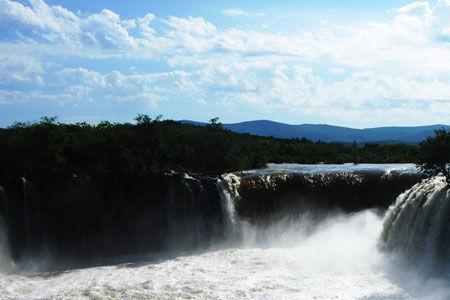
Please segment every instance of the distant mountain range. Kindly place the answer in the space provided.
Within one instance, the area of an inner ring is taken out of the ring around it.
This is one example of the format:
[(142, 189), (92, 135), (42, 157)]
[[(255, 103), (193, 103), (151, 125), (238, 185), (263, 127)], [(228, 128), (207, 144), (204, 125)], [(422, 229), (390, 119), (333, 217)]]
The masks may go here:
[[(337, 142), (350, 143), (354, 141), (361, 143), (373, 142), (388, 143), (400, 142), (409, 143), (417, 143), (434, 134), (435, 130), (441, 128), (450, 129), (450, 126), (441, 124), (425, 126), (403, 127), (383, 127), (359, 129), (321, 124), (310, 124), (292, 125), (266, 120), (256, 120), (237, 123), (223, 124), (223, 127), (239, 133), (246, 133), (263, 136), (271, 136), (279, 138), (305, 138), (314, 141)], [(206, 123), (186, 120), (181, 122), (203, 126), (208, 124)]]

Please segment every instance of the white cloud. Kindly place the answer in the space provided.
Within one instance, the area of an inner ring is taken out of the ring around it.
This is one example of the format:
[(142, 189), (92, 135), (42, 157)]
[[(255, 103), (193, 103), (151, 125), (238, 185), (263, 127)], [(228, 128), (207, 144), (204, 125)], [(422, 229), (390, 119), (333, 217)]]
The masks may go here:
[(97, 72), (91, 71), (81, 67), (79, 68), (65, 68), (57, 73), (58, 78), (72, 83), (77, 82), (86, 86), (98, 88), (103, 88), (107, 86), (106, 77), (101, 74)]
[(60, 6), (50, 6), (41, 0), (30, 0), (30, 6), (26, 6), (16, 1), (4, 0), (0, 0), (0, 21), (11, 22), (23, 33), (31, 31), (33, 36), (25, 35), (37, 41), (41, 39), (49, 43), (57, 45), (62, 45), (79, 48), (84, 46), (89, 47), (98, 47), (106, 49), (115, 48), (125, 49), (135, 47), (135, 41), (128, 33), (127, 28), (133, 28), (135, 20), (121, 20), (120, 16), (110, 10), (104, 9), (99, 13), (91, 14), (83, 18)]
[(329, 68), (329, 72), (332, 74), (338, 75), (342, 75), (346, 73), (346, 70), (343, 68), (338, 68), (332, 67), (334, 68)]
[[(231, 27), (222, 29), (209, 20), (199, 17), (184, 18), (173, 16), (163, 19), (149, 13), (134, 19), (124, 19), (115, 12), (105, 9), (97, 13), (78, 15), (60, 6), (48, 5), (41, 0), (32, 0), (28, 6), (15, 1), (0, 0), (0, 23), (3, 27), (12, 26), (16, 32), (13, 40), (0, 42), (1, 59), (0, 64), (0, 84), (19, 82), (45, 84), (47, 76), (56, 75), (60, 94), (71, 95), (68, 99), (95, 98), (135, 101), (142, 99), (151, 106), (177, 95), (186, 95), (204, 104), (213, 101), (228, 106), (246, 104), (267, 111), (286, 111), (311, 115), (318, 114), (338, 119), (361, 115), (367, 116), (367, 120), (384, 122), (395, 112), (406, 123), (411, 113), (419, 114), (421, 120), (433, 121), (433, 109), (439, 109), (439, 118), (444, 118), (443, 112), (449, 112), (450, 102), (450, 31), (450, 1), (440, 0), (434, 5), (427, 1), (415, 2), (397, 9), (391, 19), (383, 22), (368, 22), (355, 25), (329, 23), (325, 22), (311, 30), (288, 31), (281, 33), (249, 27)], [(116, 71), (103, 73), (74, 66), (64, 67), (63, 57), (117, 60), (135, 66), (127, 74)], [(138, 72), (140, 63), (164, 65), (167, 70), (157, 73)], [(226, 16), (255, 16), (259, 14), (233, 8), (221, 11)], [(42, 62), (52, 60), (62, 64), (57, 72), (47, 70)], [(36, 92), (26, 96), (45, 97)], [(10, 95), (14, 100), (21, 97)]]
[[(145, 55), (149, 58), (162, 54), (168, 59), (171, 53), (191, 51), (205, 55), (218, 49), (253, 54), (273, 54), (298, 57), (300, 59), (319, 60), (323, 57), (330, 57), (336, 62), (359, 67), (367, 67), (382, 63), (387, 60), (408, 64), (415, 58), (431, 66), (437, 66), (435, 54), (449, 54), (448, 46), (442, 43), (450, 31), (449, 4), (441, 0), (433, 7), (427, 2), (415, 2), (397, 10), (397, 14), (391, 22), (377, 23), (373, 22), (354, 27), (326, 23), (313, 32), (304, 31), (281, 34), (245, 29), (230, 28), (219, 31), (213, 23), (199, 17), (158, 19), (153, 14), (149, 13), (140, 18), (124, 20), (116, 13), (106, 9), (99, 13), (89, 14), (81, 17), (59, 6), (50, 6), (39, 0), (32, 1), (30, 7), (14, 1), (0, 0), (0, 22), (8, 22), (12, 20), (17, 23), (18, 38), (24, 40), (29, 39), (38, 45), (24, 45), (36, 48), (41, 44), (40, 38), (55, 45), (65, 44), (68, 55), (107, 57), (114, 55), (140, 58)], [(242, 15), (249, 13), (239, 9), (223, 10), (229, 14)], [(163, 26), (158, 32), (153, 26)], [(33, 30), (31, 35), (27, 30), (27, 26)]]
[(252, 13), (238, 8), (231, 8), (227, 9), (223, 9), (220, 14), (230, 17), (244, 16), (249, 17), (258, 17), (265, 16), (265, 14), (261, 12)]
[[(107, 9), (103, 9), (100, 14), (92, 14), (82, 21), (80, 28), (82, 32), (81, 36), (81, 40), (88, 45), (98, 46), (107, 49), (113, 48), (124, 49), (128, 49), (136, 47), (136, 43), (133, 37), (130, 36), (119, 15)], [(125, 23), (129, 26), (129, 20)]]
[(15, 1), (1, 0), (0, 5), (3, 8), (0, 11), (0, 17), (23, 25), (27, 25), (44, 30), (55, 32), (69, 31), (74, 28), (70, 25), (76, 24), (79, 20), (77, 16), (68, 10), (60, 6), (49, 6), (41, 0), (31, 0), (30, 2), (31, 6), (29, 7)]
[(143, 17), (138, 19), (138, 23), (143, 36), (148, 39), (149, 39), (153, 38), (156, 32), (155, 31), (150, 25), (150, 24), (154, 19), (155, 21), (155, 17), (153, 14), (149, 13), (148, 13)]
[(30, 29), (34, 33), (38, 34), (40, 38), (47, 40), (53, 43), (70, 43), (73, 37), (79, 33), (79, 28), (80, 18), (76, 15), (68, 10), (60, 6), (49, 6), (41, 0), (31, 0), (29, 7), (15, 1), (1, 0), (0, 3), (0, 20), (8, 21), (13, 23), (13, 26), (23, 29)]
[(249, 13), (241, 9), (225, 9), (221, 11), (222, 14), (228, 16), (232, 17), (237, 16), (249, 16)]
[(22, 56), (11, 54), (2, 53), (0, 56), (0, 83), (4, 83), (25, 82), (38, 85), (44, 85), (44, 80), (43, 78), (44, 70), (41, 63), (37, 60), (32, 57)]
[[(66, 87), (64, 92), (70, 94), (69, 99), (78, 101), (84, 99), (89, 100), (94, 99), (118, 102), (140, 102), (145, 104), (147, 108), (155, 108), (159, 102), (166, 100), (175, 93), (189, 90), (186, 86), (186, 79), (190, 74), (183, 71), (176, 71), (156, 73), (139, 73), (125, 74), (118, 71), (114, 71), (107, 73), (102, 73), (82, 68), (64, 68), (56, 73), (58, 80), (58, 85)], [(167, 88), (161, 88), (161, 84)]]

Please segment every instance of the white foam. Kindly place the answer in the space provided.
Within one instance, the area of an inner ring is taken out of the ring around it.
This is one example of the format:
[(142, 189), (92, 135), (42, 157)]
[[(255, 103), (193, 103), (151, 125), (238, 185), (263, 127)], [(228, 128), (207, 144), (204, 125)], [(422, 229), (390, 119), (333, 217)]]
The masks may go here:
[(339, 164), (287, 164), (289, 163), (277, 164), (269, 163), (266, 168), (242, 172), (246, 175), (256, 175), (278, 173), (288, 173), (311, 174), (347, 173), (348, 172), (383, 172), (387, 174), (392, 172), (396, 172), (402, 174), (418, 173), (419, 171), (414, 164), (355, 164), (351, 163)]
[[(121, 265), (74, 270), (57, 274), (41, 274), (37, 276), (18, 275), (0, 276), (0, 299), (208, 299), (384, 299), (418, 299), (415, 295), (410, 294), (400, 282), (392, 280), (392, 276), (384, 266), (385, 256), (377, 250), (376, 243), (382, 222), (381, 218), (372, 212), (367, 211), (350, 217), (338, 216), (330, 219), (318, 226), (312, 235), (294, 231), (284, 231), (285, 235), (275, 235), (260, 244), (253, 244), (247, 247), (224, 249), (164, 260), (158, 262), (133, 265)], [(282, 243), (286, 239), (291, 239), (289, 245)]]

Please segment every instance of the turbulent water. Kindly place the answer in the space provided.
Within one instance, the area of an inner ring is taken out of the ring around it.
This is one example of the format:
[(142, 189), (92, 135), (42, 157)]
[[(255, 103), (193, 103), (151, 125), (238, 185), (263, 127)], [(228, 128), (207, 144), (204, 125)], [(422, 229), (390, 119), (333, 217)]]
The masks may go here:
[(394, 171), (401, 173), (415, 173), (417, 170), (414, 164), (355, 164), (351, 163), (341, 164), (329, 164), (325, 165), (321, 164), (287, 164), (268, 164), (266, 168), (262, 169), (252, 170), (242, 172), (247, 175), (262, 174), (270, 174), (283, 172), (305, 174), (326, 174), (333, 173), (356, 172), (376, 172), (381, 171), (387, 173)]
[(407, 260), (423, 268), (429, 268), (444, 274), (450, 274), (450, 191), (443, 177), (434, 177), (417, 184), (409, 190), (399, 196), (395, 204), (389, 210), (384, 222), (384, 229), (381, 238), (381, 246), (386, 249), (392, 251), (401, 251), (402, 257)]
[(160, 260), (68, 271), (60, 273), (5, 275), (0, 277), (0, 298), (5, 299), (203, 299), (383, 299), (446, 299), (445, 281), (420, 281), (421, 289), (408, 283), (409, 276), (405, 278), (388, 264), (389, 258), (379, 252), (376, 245), (382, 222), (381, 218), (372, 212), (366, 211), (349, 217), (337, 216), (322, 223), (312, 235), (306, 236), (302, 231), (283, 230), (284, 234), (273, 236), (271, 240), (256, 242), (252, 240), (251, 228), (244, 229), (249, 231), (246, 246), (218, 249), (211, 249), (205, 252), (171, 258), (160, 258)]
[[(0, 276), (0, 299), (363, 299), (370, 300), (407, 299), (450, 299), (449, 282), (445, 273), (429, 271), (425, 273), (421, 267), (404, 258), (410, 257), (409, 248), (418, 249), (413, 258), (435, 262), (435, 258), (430, 258), (425, 255), (431, 248), (442, 260), (449, 261), (448, 253), (440, 251), (447, 245), (436, 241), (449, 241), (447, 189), (441, 179), (428, 180), (418, 184), (409, 191), (401, 195), (385, 216), (379, 212), (367, 210), (349, 214), (339, 213), (331, 214), (317, 222), (306, 213), (294, 218), (279, 219), (266, 228), (264, 236), (258, 235), (259, 228), (240, 219), (235, 212), (234, 201), (239, 198), (240, 177), (228, 173), (217, 185), (222, 192), (221, 198), (222, 208), (226, 212), (229, 235), (238, 234), (240, 239), (225, 240), (200, 251), (154, 254), (150, 256), (126, 257), (117, 262), (106, 266), (85, 268), (56, 272), (14, 272), (6, 274), (1, 262), (8, 259), (0, 253), (0, 266), (4, 271)], [(0, 224), (0, 243), (5, 235), (4, 226)], [(381, 168), (388, 173), (395, 167)], [(281, 169), (280, 165), (271, 169)], [(412, 239), (420, 234), (420, 238)]]

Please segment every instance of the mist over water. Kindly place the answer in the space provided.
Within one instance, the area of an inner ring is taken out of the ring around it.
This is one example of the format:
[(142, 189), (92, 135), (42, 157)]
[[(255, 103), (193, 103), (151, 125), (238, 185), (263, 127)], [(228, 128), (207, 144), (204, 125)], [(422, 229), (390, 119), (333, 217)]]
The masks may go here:
[[(137, 257), (128, 257), (106, 266), (94, 267), (54, 272), (17, 272), (5, 275), (9, 259), (5, 254), (5, 227), (0, 224), (0, 290), (0, 299), (368, 299), (372, 300), (405, 299), (443, 300), (450, 299), (449, 274), (429, 267), (439, 260), (425, 255), (430, 248), (443, 249), (447, 244), (437, 243), (438, 240), (448, 241), (447, 211), (440, 213), (447, 205), (447, 190), (439, 179), (421, 182), (397, 198), (397, 202), (384, 214), (379, 210), (366, 209), (355, 213), (346, 213), (335, 210), (324, 213), (318, 218), (317, 211), (298, 214), (288, 214), (263, 224), (240, 218), (236, 213), (235, 203), (240, 199), (239, 191), (240, 177), (228, 173), (217, 185), (221, 193), (221, 206), (225, 213), (228, 239), (191, 252), (163, 253)], [(421, 225), (416, 225), (419, 214), (429, 217)], [(440, 258), (448, 262), (448, 255), (440, 251)], [(411, 241), (420, 232), (428, 236)], [(429, 232), (437, 232), (431, 239)], [(428, 261), (419, 265), (417, 261)]]
[(5, 300), (9, 297), (46, 299), (51, 298), (95, 298), (135, 298), (139, 297), (165, 299), (187, 298), (204, 299), (208, 298), (225, 299), (279, 299), (329, 299), (335, 297), (343, 299), (355, 299), (374, 296), (379, 297), (369, 299), (388, 299), (382, 297), (406, 295), (404, 291), (387, 280), (380, 264), (383, 260), (383, 256), (377, 249), (377, 238), (382, 225), (381, 218), (372, 211), (367, 211), (350, 216), (339, 215), (326, 219), (311, 230), (307, 218), (295, 224), (289, 220), (275, 224), (265, 230), (264, 238), (256, 239), (254, 233), (259, 230), (248, 224), (242, 224), (243, 242), (238, 247), (214, 249), (190, 255), (156, 261), (68, 271), (59, 274), (23, 275), (6, 276), (2, 278)]
[(311, 229), (307, 219), (294, 223), (290, 221), (281, 222), (267, 229), (264, 239), (254, 239), (257, 229), (246, 223), (241, 229), (244, 237), (242, 244), (237, 247), (214, 249), (188, 255), (134, 263), (67, 271), (58, 273), (0, 275), (1, 299), (113, 299), (134, 298), (157, 299), (317, 299), (449, 299), (448, 281), (442, 278), (421, 277), (419, 271), (401, 263), (392, 256), (379, 251), (377, 245), (382, 226), (382, 216), (370, 210), (350, 215), (337, 215), (326, 219)]

